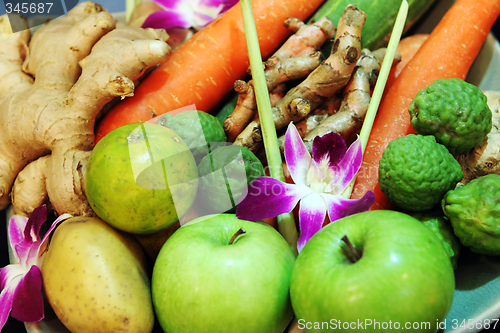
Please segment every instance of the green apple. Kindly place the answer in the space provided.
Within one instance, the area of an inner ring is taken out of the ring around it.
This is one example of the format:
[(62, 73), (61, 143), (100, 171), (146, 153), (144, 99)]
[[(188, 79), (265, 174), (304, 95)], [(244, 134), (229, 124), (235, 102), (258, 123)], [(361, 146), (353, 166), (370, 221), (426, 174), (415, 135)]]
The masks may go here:
[(293, 316), (289, 293), (290, 281), (295, 259), (293, 252), (282, 236), (272, 227), (265, 223), (240, 220), (233, 214), (221, 214), (201, 217), (183, 226), (168, 239), (160, 251), (154, 265), (152, 277), (152, 297), (158, 320), (164, 331), (170, 333), (236, 333), (282, 333)]
[(454, 295), (455, 282), (453, 268), (444, 247), (434, 234), (415, 218), (399, 212), (378, 210), (355, 214), (341, 219), (328, 225), (313, 236), (299, 255), (293, 270), (291, 284), (291, 300), (300, 328), (304, 328), (306, 332), (329, 332), (333, 329), (346, 329), (350, 331), (370, 332), (408, 330), (423, 332), (437, 332), (439, 323), (445, 319), (451, 307)]

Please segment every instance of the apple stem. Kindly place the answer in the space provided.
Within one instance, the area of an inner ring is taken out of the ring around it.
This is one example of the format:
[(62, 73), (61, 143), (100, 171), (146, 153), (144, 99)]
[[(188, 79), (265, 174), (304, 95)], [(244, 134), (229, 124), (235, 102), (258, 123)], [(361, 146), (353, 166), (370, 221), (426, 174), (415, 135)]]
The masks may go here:
[(360, 253), (358, 251), (350, 241), (346, 235), (342, 236), (342, 240), (347, 247), (347, 248), (344, 246), (342, 247), (344, 251), (348, 257), (349, 260), (353, 263), (357, 262), (361, 257)]
[(238, 236), (239, 236), (246, 233), (246, 231), (242, 226), (231, 238), (228, 243), (228, 245), (232, 245)]

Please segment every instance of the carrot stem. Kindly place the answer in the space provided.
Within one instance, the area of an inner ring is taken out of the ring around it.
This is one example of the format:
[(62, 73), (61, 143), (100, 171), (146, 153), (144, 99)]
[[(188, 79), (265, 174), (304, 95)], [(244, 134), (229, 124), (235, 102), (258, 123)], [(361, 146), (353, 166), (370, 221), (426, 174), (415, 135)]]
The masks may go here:
[[(365, 150), (368, 140), (382, 97), (392, 65), (396, 50), (402, 35), (408, 13), (409, 6), (407, 0), (403, 0), (400, 7), (390, 39), (388, 44), (387, 49), (373, 93), (360, 133), (360, 138), (362, 145), (363, 153)], [(349, 199), (352, 193), (356, 176), (342, 194), (345, 197)]]
[[(274, 121), (271, 106), (265, 75), (263, 67), (257, 31), (252, 9), (251, 0), (240, 0), (242, 11), (244, 27), (249, 57), (251, 71), (254, 84), (255, 94), (265, 149), (269, 167), (270, 176), (285, 183), (286, 181), (282, 165), (282, 160)], [(295, 221), (292, 213), (286, 213), (277, 217), (279, 231), (291, 247), (293, 251), (297, 254), (297, 242), (298, 236)]]

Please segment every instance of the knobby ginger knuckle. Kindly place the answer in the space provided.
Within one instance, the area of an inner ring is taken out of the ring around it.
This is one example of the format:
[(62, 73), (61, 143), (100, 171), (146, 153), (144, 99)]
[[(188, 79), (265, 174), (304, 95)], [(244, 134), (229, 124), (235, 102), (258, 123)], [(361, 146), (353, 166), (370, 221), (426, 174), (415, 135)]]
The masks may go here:
[(94, 216), (85, 196), (83, 178), (90, 153), (94, 145), (94, 124), (97, 113), (108, 103), (116, 97), (124, 98), (133, 95), (134, 83), (150, 68), (166, 60), (171, 50), (166, 42), (168, 35), (164, 30), (146, 29), (118, 25), (114, 18), (99, 5), (91, 2), (85, 2), (78, 5), (65, 16), (57, 19), (42, 27), (30, 38), (29, 29), (12, 35), (7, 16), (0, 17), (0, 210), (12, 203), (16, 214), (29, 215), (34, 208), (49, 201), (58, 214), (66, 213), (82, 216)]

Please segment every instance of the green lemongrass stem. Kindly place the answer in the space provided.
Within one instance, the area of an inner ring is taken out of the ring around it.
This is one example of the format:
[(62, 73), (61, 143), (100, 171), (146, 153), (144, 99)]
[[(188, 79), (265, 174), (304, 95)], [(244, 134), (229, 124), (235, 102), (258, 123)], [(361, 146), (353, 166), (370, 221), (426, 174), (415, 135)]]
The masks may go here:
[[(367, 112), (360, 132), (359, 139), (361, 140), (363, 153), (364, 153), (368, 140), (380, 103), (392, 65), (396, 51), (404, 29), (408, 12), (408, 5), (407, 0), (403, 0), (396, 19), (387, 48), (386, 54), (383, 61)], [(350, 198), (353, 190), (356, 177), (356, 175), (342, 194), (346, 198)]]
[(141, 0), (126, 0), (126, 22), (128, 23), (130, 20), (130, 18), (136, 6), (140, 4), (143, 1)]
[[(278, 142), (277, 133), (272, 114), (270, 99), (263, 67), (261, 53), (252, 9), (251, 0), (240, 0), (242, 10), (244, 26), (252, 76), (254, 87), (263, 140), (269, 168), (270, 176), (285, 183), (286, 181), (283, 170), (281, 154)], [(277, 217), (279, 231), (297, 255), (297, 244), (298, 234), (294, 218), (292, 213), (285, 213)]]

